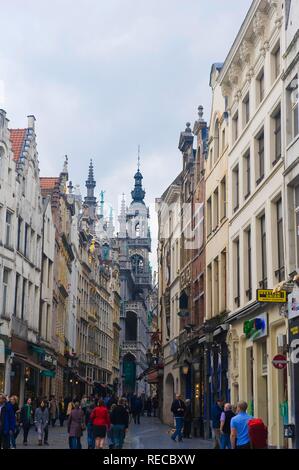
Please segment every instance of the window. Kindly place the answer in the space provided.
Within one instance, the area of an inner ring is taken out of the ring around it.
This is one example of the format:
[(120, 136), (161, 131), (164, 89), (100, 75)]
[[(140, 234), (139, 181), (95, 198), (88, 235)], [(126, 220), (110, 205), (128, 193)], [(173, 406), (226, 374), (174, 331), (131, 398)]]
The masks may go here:
[(207, 202), (207, 233), (208, 235), (211, 234), (212, 230), (212, 208), (211, 197), (210, 197)]
[(233, 142), (234, 142), (238, 139), (238, 135), (239, 117), (238, 112), (236, 112), (233, 118), (233, 124), (232, 128), (233, 134)]
[(235, 264), (234, 262), (235, 267), (234, 272), (235, 270), (235, 296), (234, 298), (235, 306), (238, 307), (240, 306), (240, 244), (239, 239), (238, 239), (234, 241), (234, 250)]
[(22, 321), (24, 319), (25, 309), (25, 305), (26, 289), (26, 280), (24, 279), (23, 278), (22, 295), (21, 312), (21, 317)]
[(276, 113), (273, 118), (274, 122), (274, 154), (273, 165), (275, 165), (277, 161), (281, 158), (281, 112), (280, 107), (279, 109)]
[(250, 227), (246, 230), (245, 234), (246, 244), (246, 251), (247, 271), (246, 295), (249, 301), (252, 299), (252, 257), (251, 236), (251, 229)]
[(235, 165), (237, 166), (233, 169), (233, 210), (234, 212), (238, 210), (239, 206), (239, 165)]
[(213, 313), (214, 315), (218, 315), (219, 313), (219, 264), (218, 259), (217, 257), (214, 261), (214, 274), (214, 283), (213, 281), (214, 287), (214, 296), (213, 309)]
[(257, 104), (259, 104), (263, 101), (265, 94), (265, 84), (264, 69), (262, 69), (257, 78)]
[(4, 268), (3, 273), (3, 289), (2, 308), (2, 315), (5, 316), (7, 315), (8, 294), (9, 276), (10, 273), (8, 269)]
[(294, 192), (295, 200), (295, 232), (296, 242), (297, 260), (297, 269), (299, 266), (299, 183), (295, 188)]
[(226, 132), (225, 127), (222, 131), (222, 152), (224, 152), (226, 145)]
[(18, 274), (16, 274), (15, 295), (14, 302), (14, 316), (17, 316), (18, 298), (19, 288), (20, 279), (20, 275)]
[(217, 118), (215, 123), (214, 130), (214, 162), (216, 162), (218, 160), (219, 156), (219, 122)]
[(249, 92), (244, 99), (243, 102), (243, 127), (245, 127), (249, 121), (250, 119), (250, 105)]
[(5, 242), (6, 246), (10, 246), (11, 240), (11, 234), (12, 226), (11, 228), (12, 222), (12, 214), (11, 212), (7, 210), (6, 213), (6, 227), (5, 238)]
[(226, 216), (226, 177), (224, 177), (221, 182), (220, 187), (220, 220), (224, 219)]
[(18, 217), (18, 224), (17, 241), (17, 250), (20, 251), (21, 249), (21, 243), (22, 229), (22, 225), (23, 221), (21, 217)]
[(298, 77), (295, 77), (288, 86), (287, 91), (287, 128), (288, 144), (298, 135), (299, 131), (298, 114), (299, 110), (298, 105)]
[(277, 277), (279, 282), (283, 281), (285, 277), (284, 266), (284, 255), (283, 232), (283, 226), (282, 203), (282, 199), (280, 198), (276, 203), (276, 208), (277, 230), (277, 256), (278, 268), (275, 273), (276, 277)]
[(243, 158), (244, 179), (244, 196), (245, 200), (250, 194), (251, 190), (251, 180), (250, 161), (250, 150), (248, 150), (245, 154)]
[(281, 52), (280, 48), (280, 44), (278, 44), (273, 50), (271, 56), (272, 65), (272, 69), (273, 81), (275, 81), (278, 77), (280, 74), (281, 65), (280, 52)]
[(256, 139), (257, 141), (257, 178), (256, 183), (257, 185), (263, 180), (264, 176), (265, 165), (264, 154), (264, 128)]
[(267, 287), (267, 257), (266, 236), (266, 226), (265, 215), (262, 215), (260, 219), (260, 226), (261, 248), (261, 280), (259, 284), (261, 288), (266, 289)]
[(214, 191), (213, 198), (213, 227), (214, 231), (218, 226), (219, 218), (219, 199), (218, 188)]
[(207, 313), (210, 318), (212, 315), (212, 296), (213, 292), (212, 283), (212, 266), (210, 263), (207, 268), (207, 293), (208, 297), (207, 298)]
[(25, 223), (25, 227), (24, 242), (24, 253), (25, 257), (28, 257), (29, 245), (30, 241), (29, 240), (29, 227), (27, 223)]
[(4, 159), (3, 156), (4, 158), (4, 150), (1, 146), (0, 149), (0, 176), (2, 172), (2, 167)]

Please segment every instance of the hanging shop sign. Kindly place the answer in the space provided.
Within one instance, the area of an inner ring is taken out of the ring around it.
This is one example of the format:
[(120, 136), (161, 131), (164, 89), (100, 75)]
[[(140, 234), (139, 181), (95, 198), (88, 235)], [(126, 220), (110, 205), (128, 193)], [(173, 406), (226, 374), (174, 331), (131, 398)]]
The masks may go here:
[(286, 356), (284, 355), (278, 354), (273, 357), (272, 363), (275, 368), (278, 369), (282, 370), (283, 369), (286, 367), (288, 362)]
[(244, 323), (243, 330), (245, 335), (247, 339), (256, 340), (264, 337), (267, 336), (268, 332), (267, 323), (267, 313), (264, 313), (253, 319), (247, 320)]
[(281, 290), (277, 292), (273, 292), (273, 290), (271, 289), (258, 289), (257, 292), (257, 301), (259, 302), (280, 303), (286, 303), (287, 301), (287, 293), (285, 290)]
[(293, 292), (288, 295), (288, 316), (289, 320), (294, 318), (299, 317), (299, 289), (294, 289)]

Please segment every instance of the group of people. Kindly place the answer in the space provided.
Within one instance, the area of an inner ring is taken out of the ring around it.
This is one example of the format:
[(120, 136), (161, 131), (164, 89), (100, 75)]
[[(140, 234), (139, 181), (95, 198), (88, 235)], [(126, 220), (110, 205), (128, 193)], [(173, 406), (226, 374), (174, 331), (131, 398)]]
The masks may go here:
[(70, 449), (78, 449), (82, 448), (81, 438), (86, 430), (87, 445), (89, 449), (103, 449), (107, 441), (109, 448), (122, 448), (130, 420), (131, 415), (135, 424), (140, 424), (140, 417), (147, 413), (147, 416), (156, 416), (158, 405), (158, 397), (148, 398), (134, 394), (119, 398), (115, 395), (107, 395), (103, 397), (97, 395), (89, 397), (85, 396), (72, 398), (68, 397), (57, 400), (54, 395), (37, 399), (28, 398), (23, 406), (19, 408), (18, 399), (15, 395), (8, 397), (0, 393), (0, 448), (7, 449), (15, 449), (17, 437), (22, 429), (23, 443), (27, 447), (30, 430), (35, 429), (39, 446), (48, 445), (49, 427), (55, 427), (58, 420), (61, 428), (67, 420), (68, 441)]
[(248, 449), (267, 448), (268, 431), (261, 418), (254, 418), (247, 413), (248, 404), (244, 401), (238, 402), (237, 406), (233, 407), (231, 403), (226, 403), (222, 400), (217, 400), (212, 410), (212, 424), (214, 443), (214, 448), (229, 449)]
[(177, 441), (182, 442), (183, 438), (191, 439), (191, 430), (193, 417), (192, 416), (191, 400), (187, 399), (184, 401), (181, 395), (177, 393), (176, 397), (171, 406), (171, 412), (173, 413), (175, 424), (175, 430), (172, 434), (171, 439), (174, 441), (179, 440)]
[[(248, 404), (244, 401), (240, 401), (235, 408), (229, 403), (225, 403), (219, 398), (212, 408), (212, 419), (211, 424), (214, 443), (214, 448), (227, 449), (238, 449), (267, 448), (268, 429), (260, 418), (254, 418), (247, 413)], [(175, 424), (175, 429), (171, 436), (171, 440), (182, 442), (183, 438), (190, 438), (193, 418), (190, 398), (184, 401), (181, 395), (178, 394), (172, 404), (171, 411), (173, 413)]]

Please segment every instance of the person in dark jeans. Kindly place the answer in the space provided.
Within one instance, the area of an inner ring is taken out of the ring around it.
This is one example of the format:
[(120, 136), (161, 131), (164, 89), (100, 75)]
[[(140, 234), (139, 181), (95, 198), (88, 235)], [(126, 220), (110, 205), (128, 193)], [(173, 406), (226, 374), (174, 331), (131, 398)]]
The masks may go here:
[(176, 441), (177, 436), (180, 443), (182, 440), (182, 431), (184, 423), (184, 416), (186, 407), (181, 395), (178, 394), (172, 404), (171, 408), (171, 412), (173, 413), (175, 421), (176, 429), (171, 438), (174, 441)]
[(26, 404), (21, 408), (20, 419), (20, 423), (23, 429), (23, 443), (26, 447), (27, 443), (29, 431), (33, 420), (32, 402), (31, 398), (28, 398)]
[(142, 402), (141, 398), (135, 395), (134, 395), (131, 400), (131, 410), (135, 425), (136, 424), (140, 424), (140, 416), (142, 409)]
[(220, 445), (221, 449), (231, 449), (230, 435), (231, 433), (231, 420), (235, 415), (232, 410), (232, 406), (229, 402), (224, 405), (224, 410), (221, 415), (220, 422)]
[(219, 449), (220, 447), (220, 421), (221, 415), (223, 411), (223, 400), (219, 399), (218, 399), (212, 408), (212, 431), (214, 442), (214, 449)]
[(159, 404), (159, 402), (157, 396), (156, 396), (154, 397), (153, 398), (152, 402), (153, 412), (153, 416), (155, 417), (157, 416), (157, 412)]
[(186, 399), (186, 407), (184, 417), (184, 424), (183, 437), (186, 438), (190, 439), (191, 438), (190, 433), (191, 435), (192, 417), (191, 399)]
[(0, 394), (0, 448), (6, 449), (10, 449), (10, 443), (11, 439), (14, 435), (16, 427), (16, 419), (14, 410), (13, 406), (10, 402), (6, 400), (5, 394)]

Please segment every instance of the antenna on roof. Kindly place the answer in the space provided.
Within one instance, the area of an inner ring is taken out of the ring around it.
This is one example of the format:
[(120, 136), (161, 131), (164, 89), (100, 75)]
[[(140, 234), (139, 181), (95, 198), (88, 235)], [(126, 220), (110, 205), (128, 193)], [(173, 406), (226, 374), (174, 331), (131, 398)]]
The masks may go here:
[(140, 169), (140, 143), (138, 146), (138, 157), (137, 168), (139, 172)]

